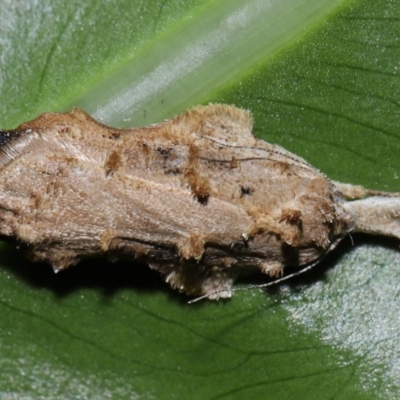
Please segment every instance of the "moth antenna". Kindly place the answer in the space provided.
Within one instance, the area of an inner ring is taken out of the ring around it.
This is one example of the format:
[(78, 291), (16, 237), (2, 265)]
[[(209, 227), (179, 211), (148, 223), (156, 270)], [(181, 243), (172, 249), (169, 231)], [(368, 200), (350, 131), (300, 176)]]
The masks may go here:
[[(245, 287), (239, 288), (235, 288), (229, 289), (232, 291), (236, 291), (249, 290), (263, 288), (275, 285), (295, 277), (300, 275), (310, 270), (320, 262), (320, 258), (318, 260), (302, 269), (296, 272), (268, 283), (256, 285), (250, 285)], [(226, 291), (226, 290), (220, 290), (212, 292), (206, 295), (204, 295), (188, 301), (188, 304), (192, 304), (199, 301), (209, 297)]]

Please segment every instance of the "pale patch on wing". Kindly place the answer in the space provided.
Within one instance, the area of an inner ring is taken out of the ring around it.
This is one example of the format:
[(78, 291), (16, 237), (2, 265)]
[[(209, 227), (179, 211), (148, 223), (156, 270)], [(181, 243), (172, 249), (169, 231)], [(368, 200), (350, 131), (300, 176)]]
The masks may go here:
[(42, 153), (48, 151), (61, 152), (66, 155), (85, 162), (98, 164), (96, 160), (86, 155), (74, 146), (56, 137), (43, 134), (39, 132), (27, 132), (16, 139), (15, 139), (7, 143), (7, 144), (0, 148), (0, 168), (3, 168), (18, 157), (34, 152), (38, 152)]
[(206, 106), (197, 106), (173, 120), (173, 124), (177, 122), (181, 125), (187, 127), (188, 132), (194, 133), (202, 137), (209, 138), (214, 140), (222, 144), (226, 144), (242, 146), (254, 146), (255, 139), (252, 133), (253, 120), (249, 111), (226, 105), (216, 104)]
[[(286, 164), (292, 167), (298, 167), (303, 170), (311, 171), (321, 173), (321, 172), (311, 165), (301, 157), (297, 156), (278, 145), (271, 144), (257, 138), (252, 134), (253, 122), (251, 112), (231, 106), (218, 104), (211, 104), (207, 106), (197, 106), (173, 120), (187, 126), (188, 130), (198, 138), (194, 142), (200, 149), (204, 148), (203, 142), (212, 142), (216, 146), (228, 148), (231, 155), (237, 162), (255, 160), (262, 160)], [(221, 161), (220, 156), (218, 156), (215, 161)]]

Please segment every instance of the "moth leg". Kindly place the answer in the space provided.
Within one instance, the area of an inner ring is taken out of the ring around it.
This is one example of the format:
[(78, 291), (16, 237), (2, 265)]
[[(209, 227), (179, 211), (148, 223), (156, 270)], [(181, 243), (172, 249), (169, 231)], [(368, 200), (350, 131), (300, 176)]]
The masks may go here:
[(277, 261), (266, 261), (261, 264), (261, 272), (273, 278), (278, 278), (283, 276), (283, 265), (281, 262)]
[(215, 269), (211, 275), (204, 278), (201, 283), (201, 291), (204, 295), (208, 295), (208, 299), (217, 300), (220, 298), (228, 298), (232, 297), (232, 293), (231, 289), (236, 278), (230, 271), (222, 270), (218, 267), (214, 267)]
[(231, 289), (237, 277), (237, 273), (235, 273), (231, 270), (218, 267), (210, 267), (197, 264), (195, 265), (189, 263), (181, 265), (163, 265), (151, 264), (150, 268), (157, 270), (163, 275), (165, 280), (172, 288), (193, 296), (208, 295), (210, 299), (229, 298), (233, 295)]
[(61, 271), (77, 264), (81, 260), (78, 256), (74, 251), (70, 251), (63, 249), (52, 248), (48, 250), (36, 250), (32, 249), (31, 251), (27, 253), (28, 258), (34, 261), (46, 261), (50, 263), (54, 272), (57, 273)]

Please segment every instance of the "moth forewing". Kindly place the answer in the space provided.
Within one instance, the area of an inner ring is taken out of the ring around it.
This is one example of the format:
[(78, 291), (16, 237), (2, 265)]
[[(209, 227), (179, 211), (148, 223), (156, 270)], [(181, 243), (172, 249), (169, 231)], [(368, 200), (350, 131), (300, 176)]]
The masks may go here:
[[(165, 122), (147, 127), (122, 130), (101, 125), (78, 108), (64, 114), (44, 114), (12, 131), (0, 131), (0, 233), (25, 245), (26, 251), (34, 260), (46, 260), (58, 271), (76, 263), (83, 258), (100, 256), (142, 260), (161, 273), (172, 287), (191, 295), (215, 298), (231, 296), (233, 283), (239, 276), (259, 272), (278, 278), (286, 265), (302, 267), (316, 264), (345, 235), (354, 230), (400, 237), (399, 195), (370, 191), (361, 187), (333, 182), (301, 158), (280, 147), (255, 138), (252, 133), (252, 119), (250, 113), (232, 106), (213, 104), (206, 106), (199, 106)], [(374, 194), (374, 199), (359, 199)]]

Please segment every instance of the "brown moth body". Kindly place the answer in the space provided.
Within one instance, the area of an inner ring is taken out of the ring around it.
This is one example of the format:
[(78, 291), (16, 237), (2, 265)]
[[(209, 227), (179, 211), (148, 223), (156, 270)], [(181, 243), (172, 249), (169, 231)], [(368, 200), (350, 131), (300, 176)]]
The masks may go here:
[[(207, 295), (211, 298), (230, 297), (232, 284), (238, 276), (260, 271), (271, 276), (281, 276), (284, 265), (304, 266), (319, 260), (349, 232), (360, 231), (400, 237), (400, 203), (398, 195), (369, 191), (361, 187), (333, 182), (302, 159), (279, 147), (257, 139), (252, 134), (252, 118), (247, 111), (224, 105), (210, 105), (197, 107), (168, 121), (147, 127), (123, 130), (111, 128), (98, 123), (81, 110), (75, 109), (65, 114), (44, 114), (12, 131), (0, 131), (0, 234), (23, 243), (31, 259), (49, 261), (56, 271), (66, 268), (87, 257), (107, 256), (111, 259), (137, 259), (160, 271), (170, 285), (190, 295)], [(346, 202), (345, 198), (359, 199), (367, 196), (374, 197)]]

